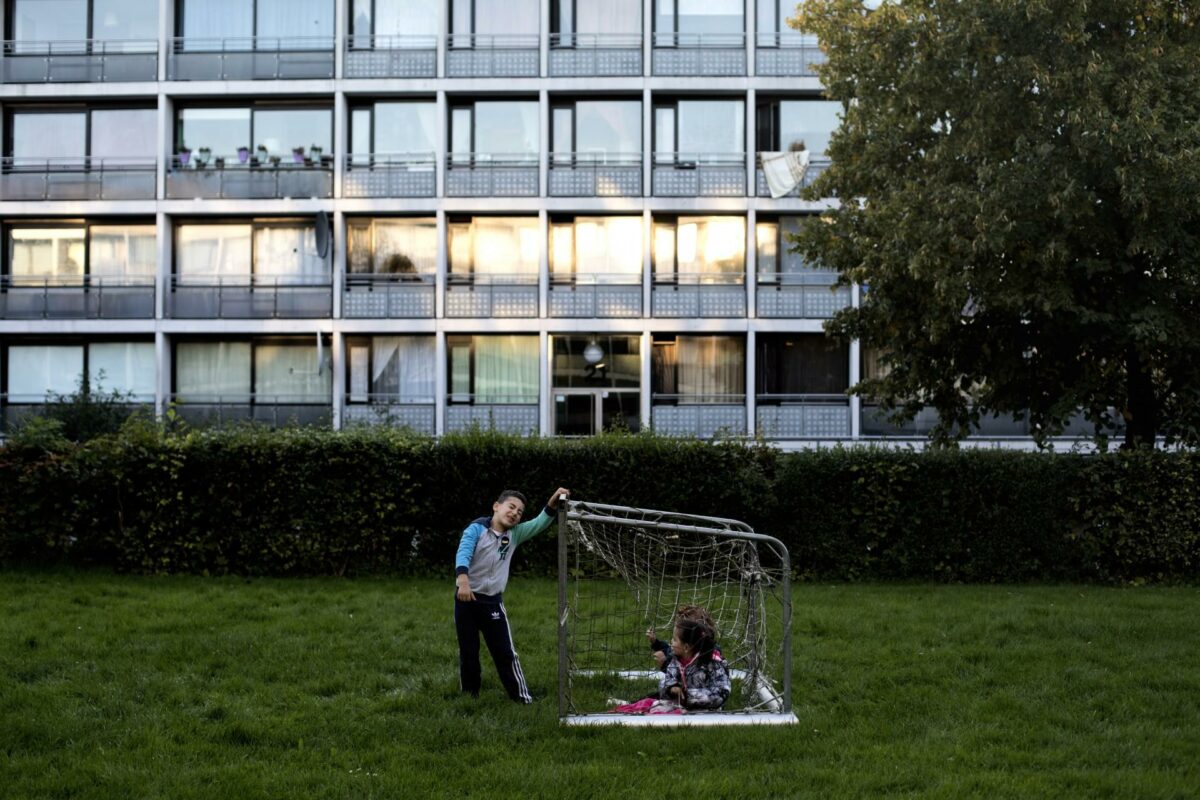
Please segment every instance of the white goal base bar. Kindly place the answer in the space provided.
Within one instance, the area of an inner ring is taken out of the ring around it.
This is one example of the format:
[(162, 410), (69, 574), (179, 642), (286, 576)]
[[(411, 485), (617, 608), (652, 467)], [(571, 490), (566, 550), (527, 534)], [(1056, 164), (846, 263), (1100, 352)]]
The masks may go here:
[(559, 718), (562, 724), (568, 726), (617, 726), (640, 727), (680, 727), (787, 725), (797, 724), (798, 720), (794, 713), (764, 712), (690, 712), (682, 714), (621, 714), (617, 713), (574, 715)]

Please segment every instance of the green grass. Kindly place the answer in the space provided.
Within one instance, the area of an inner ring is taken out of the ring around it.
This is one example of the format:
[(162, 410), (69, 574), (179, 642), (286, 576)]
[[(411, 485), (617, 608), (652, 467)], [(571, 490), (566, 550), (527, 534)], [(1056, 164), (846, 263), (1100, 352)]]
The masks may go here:
[(1200, 590), (1190, 588), (1115, 589), (1069, 586), (804, 585), (795, 587), (794, 701), (800, 725), (785, 729), (565, 730), (557, 726), (553, 582), (517, 576), (506, 600), (535, 704), (527, 708), (508, 702), (485, 656), (484, 693), (477, 701), (457, 694), (451, 581), (144, 578), (95, 573), (0, 572), (0, 797), (229, 798), (774, 797), (1196, 798), (1200, 788)]

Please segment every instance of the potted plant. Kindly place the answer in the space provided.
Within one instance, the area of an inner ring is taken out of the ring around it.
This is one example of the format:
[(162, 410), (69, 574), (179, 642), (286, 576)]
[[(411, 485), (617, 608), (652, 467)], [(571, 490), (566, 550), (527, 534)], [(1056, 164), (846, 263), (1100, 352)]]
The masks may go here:
[(181, 145), (178, 151), (178, 156), (180, 164), (186, 167), (189, 163), (192, 150), (185, 145)]
[(214, 165), (216, 169), (224, 169), (226, 160), (224, 156), (217, 156), (214, 161)]
[(245, 146), (242, 146), (238, 148), (237, 152), (239, 163), (244, 164), (248, 163), (250, 152), (249, 148)]
[(196, 164), (197, 168), (203, 168), (211, 159), (211, 148), (205, 147), (201, 147), (196, 152)]
[(311, 161), (315, 164), (320, 164), (322, 160), (323, 149), (320, 145), (312, 144), (309, 150)]
[(279, 167), (281, 161), (281, 157), (277, 155), (271, 155), (268, 157), (268, 161), (271, 167), (275, 168)]
[(293, 153), (293, 163), (300, 164), (304, 162), (305, 158), (305, 148), (301, 147), (294, 147), (292, 151)]

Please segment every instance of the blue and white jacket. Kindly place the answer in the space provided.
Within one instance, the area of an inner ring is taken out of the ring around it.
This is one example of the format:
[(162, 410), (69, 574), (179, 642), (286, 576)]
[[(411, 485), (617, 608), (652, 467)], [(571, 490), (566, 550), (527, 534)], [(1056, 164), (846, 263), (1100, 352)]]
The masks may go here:
[(517, 525), (502, 534), (490, 528), (491, 516), (480, 517), (469, 524), (463, 531), (455, 561), (455, 575), (468, 574), (471, 590), (480, 602), (501, 603), (501, 595), (507, 584), (512, 555), (520, 544), (550, 527), (556, 519), (555, 512), (547, 505), (536, 518)]

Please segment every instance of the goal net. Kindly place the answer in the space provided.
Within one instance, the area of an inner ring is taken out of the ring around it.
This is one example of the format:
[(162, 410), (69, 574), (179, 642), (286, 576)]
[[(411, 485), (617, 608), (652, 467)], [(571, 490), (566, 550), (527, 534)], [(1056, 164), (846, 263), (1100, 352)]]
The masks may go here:
[[(779, 540), (754, 532), (748, 525), (734, 520), (573, 501), (559, 509), (559, 716), (566, 724), (691, 724), (795, 722), (790, 703), (790, 566), (787, 550)], [(732, 693), (720, 712), (688, 712), (684, 715), (631, 715), (606, 712), (620, 702), (635, 701), (656, 691), (661, 673), (653, 659), (646, 629), (652, 629), (656, 638), (670, 642), (676, 609), (685, 604), (704, 607), (715, 621), (717, 646), (732, 678)]]

